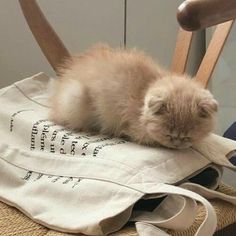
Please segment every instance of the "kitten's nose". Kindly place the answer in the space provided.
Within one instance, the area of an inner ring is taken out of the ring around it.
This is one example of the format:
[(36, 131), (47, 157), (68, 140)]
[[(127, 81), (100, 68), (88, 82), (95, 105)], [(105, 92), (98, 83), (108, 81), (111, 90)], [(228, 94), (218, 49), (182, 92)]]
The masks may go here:
[(183, 137), (172, 135), (168, 135), (168, 137), (169, 137), (172, 144), (177, 147), (181, 146), (190, 142), (190, 138), (188, 137)]
[(172, 143), (176, 146), (180, 146), (183, 142), (183, 141), (177, 138), (173, 138), (175, 139), (172, 139)]

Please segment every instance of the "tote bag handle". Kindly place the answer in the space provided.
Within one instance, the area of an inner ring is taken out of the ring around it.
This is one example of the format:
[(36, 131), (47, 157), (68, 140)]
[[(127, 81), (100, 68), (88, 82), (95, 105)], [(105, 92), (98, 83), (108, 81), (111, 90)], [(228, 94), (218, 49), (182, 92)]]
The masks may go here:
[[(168, 195), (166, 198), (156, 209), (151, 212), (135, 212), (130, 220), (136, 221), (136, 228), (140, 236), (151, 236), (156, 235), (165, 236), (170, 235), (158, 227), (176, 230), (180, 230), (181, 225), (183, 231), (183, 221), (185, 228), (190, 227), (194, 220), (196, 215), (196, 201), (201, 203), (205, 207), (206, 213), (204, 220), (196, 231), (195, 236), (210, 236), (214, 234), (216, 229), (217, 224), (217, 220), (216, 215), (214, 209), (207, 199), (213, 199), (217, 198), (230, 203), (236, 206), (236, 196), (230, 196), (223, 193), (219, 192), (209, 189), (197, 184), (187, 182), (178, 187), (172, 185), (162, 184), (158, 184), (150, 189), (150, 194), (163, 193)], [(163, 215), (167, 217), (163, 221)]]

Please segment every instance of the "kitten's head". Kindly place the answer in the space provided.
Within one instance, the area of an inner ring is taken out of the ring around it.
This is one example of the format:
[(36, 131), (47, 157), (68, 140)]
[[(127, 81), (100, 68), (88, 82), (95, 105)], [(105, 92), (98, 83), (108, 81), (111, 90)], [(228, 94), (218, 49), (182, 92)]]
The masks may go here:
[(192, 80), (184, 76), (168, 76), (155, 82), (148, 90), (145, 97), (144, 106), (142, 112), (141, 120), (144, 125), (147, 134), (152, 140), (156, 141), (165, 146), (172, 148), (183, 149), (192, 146), (192, 144), (202, 140), (207, 134), (213, 130), (215, 122), (215, 118), (218, 106), (217, 102), (213, 97), (211, 93)]

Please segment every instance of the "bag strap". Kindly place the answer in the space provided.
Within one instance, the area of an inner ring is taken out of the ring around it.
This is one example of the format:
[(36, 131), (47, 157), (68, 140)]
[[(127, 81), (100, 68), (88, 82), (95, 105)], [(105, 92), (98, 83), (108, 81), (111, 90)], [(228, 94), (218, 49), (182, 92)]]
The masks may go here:
[(156, 209), (151, 212), (145, 212), (145, 216), (143, 211), (134, 211), (132, 215), (131, 221), (140, 221), (144, 219), (145, 222), (156, 226), (176, 230), (180, 230), (184, 228), (182, 222), (185, 222), (184, 227), (187, 228), (191, 226), (195, 219), (197, 206), (196, 201), (190, 198), (177, 195), (168, 195), (159, 205)]
[[(178, 214), (170, 215), (174, 212), (168, 212), (169, 218), (169, 223), (168, 227), (174, 229), (179, 229), (179, 225), (176, 225), (175, 217), (180, 217), (187, 212), (187, 216), (185, 218), (184, 223), (189, 216), (192, 218), (194, 215), (194, 207), (187, 208), (192, 204), (190, 202), (194, 200), (202, 203), (206, 210), (206, 216), (204, 220), (198, 229), (195, 236), (200, 236), (213, 235), (216, 229), (217, 224), (217, 220), (215, 212), (213, 206), (203, 197), (196, 193), (183, 188), (165, 184), (158, 184), (149, 189), (149, 194), (167, 194), (180, 196), (184, 197), (186, 202), (188, 202), (188, 199), (191, 199), (188, 204), (183, 207), (181, 207)], [(130, 219), (133, 221), (140, 221), (149, 224), (156, 225), (161, 228), (161, 223), (159, 219), (155, 222), (152, 221), (154, 218), (151, 213), (144, 212), (141, 214), (135, 215)], [(151, 236), (156, 234), (150, 234), (140, 234), (140, 236)], [(166, 210), (171, 210), (170, 208), (166, 208), (163, 206)], [(166, 205), (166, 202), (162, 203)], [(144, 232), (148, 232), (145, 229)], [(180, 225), (183, 226), (182, 222)], [(156, 210), (155, 212), (153, 214), (156, 214)], [(185, 208), (185, 211), (182, 210)]]
[(205, 138), (203, 142), (193, 145), (193, 149), (200, 153), (206, 158), (210, 161), (221, 166), (227, 167), (228, 168), (234, 171), (236, 171), (236, 166), (233, 165), (228, 159), (229, 159), (236, 154), (236, 141), (222, 137), (218, 135), (212, 134), (211, 134), (206, 138)]
[(215, 31), (213, 35), (207, 50), (203, 59), (196, 75), (196, 80), (200, 82), (206, 88), (211, 77), (217, 62), (225, 44), (230, 32), (234, 22), (234, 20), (230, 21), (226, 22), (217, 26)]
[(186, 31), (181, 28), (180, 28), (178, 33), (175, 50), (174, 53), (172, 60), (171, 71), (172, 71), (178, 74), (183, 74), (185, 71), (189, 54), (192, 40), (193, 36), (193, 33), (188, 31)]
[(168, 234), (164, 231), (148, 223), (142, 222), (136, 222), (135, 224), (136, 230), (139, 236), (151, 236), (155, 235), (160, 236), (172, 236)]
[[(133, 221), (141, 221), (136, 223), (136, 228), (140, 236), (150, 236), (154, 235), (169, 236), (166, 232), (157, 227), (163, 227), (168, 229), (172, 229), (176, 230), (180, 229), (180, 225), (184, 229), (182, 222), (184, 222), (185, 229), (189, 227), (195, 218), (196, 208), (196, 201), (202, 203), (206, 210), (206, 214), (205, 219), (200, 226), (195, 234), (197, 236), (213, 235), (215, 231), (217, 223), (216, 215), (214, 209), (211, 205), (205, 198), (209, 199), (213, 199), (217, 198), (236, 205), (236, 196), (232, 196), (206, 188), (200, 185), (192, 183), (185, 183), (178, 187), (174, 186), (165, 184), (157, 185), (150, 190), (150, 193), (157, 194), (155, 193), (176, 194), (171, 199), (169, 194), (164, 201), (152, 212), (135, 212), (131, 219)], [(160, 220), (163, 215), (167, 218), (165, 222)], [(178, 201), (181, 199), (180, 196), (182, 196), (182, 203)], [(168, 225), (165, 223), (168, 222)]]
[(210, 189), (198, 184), (186, 182), (181, 185), (181, 187), (189, 190), (201, 195), (202, 196), (208, 199), (220, 199), (229, 203), (236, 205), (236, 196), (232, 196)]

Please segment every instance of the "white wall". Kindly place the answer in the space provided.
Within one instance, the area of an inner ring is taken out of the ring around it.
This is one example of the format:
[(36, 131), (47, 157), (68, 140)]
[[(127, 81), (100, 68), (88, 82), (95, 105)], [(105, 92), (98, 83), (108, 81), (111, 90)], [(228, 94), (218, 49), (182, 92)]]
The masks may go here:
[[(82, 51), (91, 45), (97, 42), (107, 42), (113, 46), (119, 46), (123, 44), (124, 24), (124, 0), (118, 0), (114, 1), (106, 0), (49, 0), (38, 0), (39, 5), (69, 50), (73, 53)], [(55, 75), (41, 52), (30, 31), (21, 12), (18, 1), (14, 0), (0, 0), (0, 32), (1, 36), (0, 53), (0, 88), (8, 85), (27, 76), (43, 71), (50, 75)], [(147, 1), (141, 0), (128, 0), (127, 33), (127, 46), (137, 46), (156, 58), (164, 65), (169, 66), (174, 48), (178, 27), (175, 14), (177, 7), (183, 0), (151, 0)], [(201, 40), (197, 40), (193, 48), (193, 52), (190, 61), (190, 71), (194, 71), (195, 64), (197, 64), (202, 52)]]
[[(236, 121), (236, 52), (236, 26), (234, 25), (225, 46), (218, 62), (214, 71), (211, 81), (211, 90), (215, 97), (219, 103), (218, 122), (216, 131), (219, 135), (223, 135), (226, 130)], [(235, 175), (232, 171), (225, 170), (224, 175), (224, 180), (231, 185), (236, 186)], [(207, 40), (209, 44), (209, 42), (213, 33), (215, 28), (214, 27), (207, 30)]]
[[(71, 52), (78, 52), (99, 41), (103, 41), (107, 42), (113, 46), (120, 46), (123, 42), (123, 0), (116, 1), (102, 0), (97, 1), (89, 0), (49, 0), (39, 0), (38, 2), (48, 19)], [(21, 11), (18, 1), (14, 0), (0, 0), (0, 76), (0, 87), (8, 85), (27, 76), (42, 71), (54, 76), (54, 73), (47, 62), (30, 32)]]
[[(220, 107), (219, 111), (218, 122), (217, 133), (223, 134), (226, 130), (232, 123), (236, 121), (236, 53), (235, 55), (236, 49), (236, 26), (234, 25), (225, 46), (218, 62), (214, 71), (211, 81), (211, 90), (219, 103), (219, 107)], [(208, 30), (207, 34), (207, 38), (208, 44), (214, 31), (214, 28)]]
[[(143, 49), (149, 54), (153, 56), (159, 62), (164, 65), (168, 68), (170, 66), (173, 52), (175, 46), (176, 38), (179, 28), (176, 18), (176, 11), (178, 7), (184, 0), (164, 0), (166, 1), (158, 0), (151, 0), (147, 1), (141, 0), (128, 0), (128, 4), (127, 9), (128, 9), (127, 26), (127, 46), (135, 46), (139, 47)], [(195, 36), (193, 42), (190, 55), (188, 66), (188, 71), (190, 74), (194, 74), (203, 54), (205, 46), (204, 43), (204, 32), (198, 32)]]

